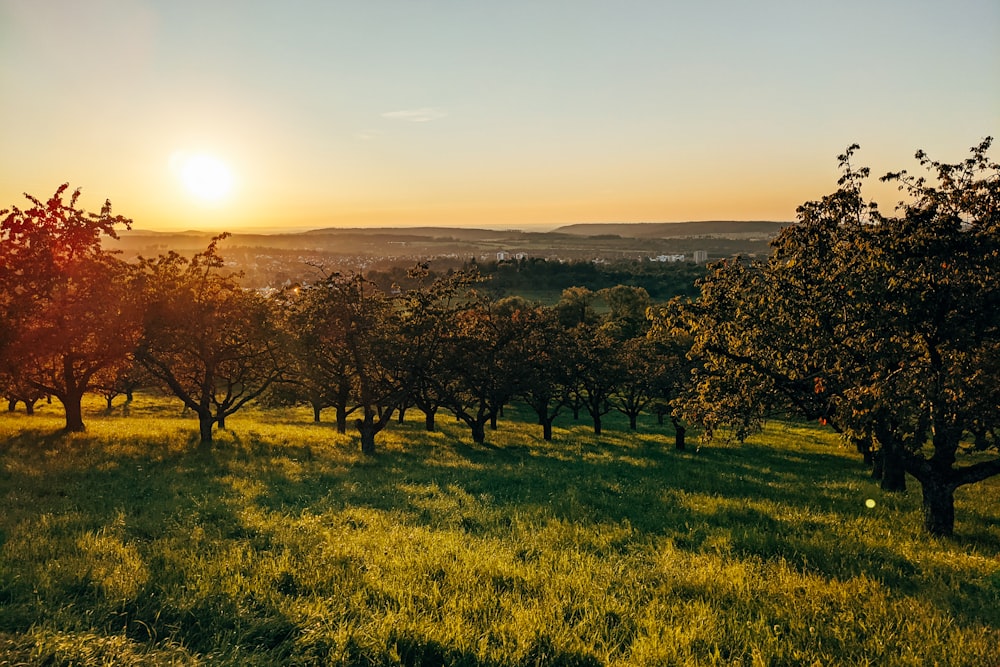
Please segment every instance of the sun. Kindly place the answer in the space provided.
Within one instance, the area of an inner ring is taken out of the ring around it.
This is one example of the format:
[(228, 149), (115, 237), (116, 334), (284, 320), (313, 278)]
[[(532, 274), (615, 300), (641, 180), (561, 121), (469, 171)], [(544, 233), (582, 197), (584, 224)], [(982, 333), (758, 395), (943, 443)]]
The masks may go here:
[(186, 154), (177, 156), (175, 161), (177, 174), (186, 190), (197, 199), (213, 203), (222, 201), (229, 195), (232, 190), (234, 183), (233, 173), (225, 162), (209, 154)]

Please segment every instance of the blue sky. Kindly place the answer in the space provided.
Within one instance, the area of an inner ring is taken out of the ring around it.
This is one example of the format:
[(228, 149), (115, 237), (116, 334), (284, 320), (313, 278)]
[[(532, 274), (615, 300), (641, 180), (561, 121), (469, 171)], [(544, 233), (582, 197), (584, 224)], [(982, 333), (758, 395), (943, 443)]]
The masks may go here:
[[(22, 191), (45, 197), (64, 181), (84, 188), (84, 204), (96, 209), (106, 197), (139, 227), (220, 229), (429, 224), (498, 227), (555, 226), (570, 222), (723, 219), (793, 219), (796, 206), (836, 187), (836, 155), (857, 141), (860, 161), (877, 173), (913, 166), (912, 154), (921, 147), (937, 159), (954, 160), (1000, 127), (1000, 4), (994, 0), (826, 2), (596, 2), (341, 1), (255, 2), (0, 0), (0, 207), (18, 203)], [(210, 155), (231, 171), (233, 188), (215, 199), (199, 199), (179, 176), (177, 164), (192, 155)], [(896, 195), (872, 183), (871, 194), (891, 205)]]

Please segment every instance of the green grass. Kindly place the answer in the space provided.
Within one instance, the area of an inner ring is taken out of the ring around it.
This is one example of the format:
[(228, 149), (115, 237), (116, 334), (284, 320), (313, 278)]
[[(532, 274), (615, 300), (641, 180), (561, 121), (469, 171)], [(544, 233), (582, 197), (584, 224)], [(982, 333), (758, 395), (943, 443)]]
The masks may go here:
[(991, 665), (1000, 664), (1000, 483), (996, 480), (959, 490), (955, 540), (928, 539), (920, 530), (919, 491), (887, 497), (870, 482), (856, 454), (838, 446), (833, 434), (807, 425), (776, 424), (745, 445), (718, 445), (681, 453), (672, 450), (672, 434), (648, 418), (634, 434), (616, 419), (596, 438), (584, 422), (559, 421), (553, 443), (543, 443), (537, 425), (504, 420), (485, 446), (471, 446), (466, 430), (442, 414), (439, 433), (423, 433), (420, 415), (383, 433), (375, 459), (360, 457), (356, 440), (293, 410), (237, 413), (208, 455), (196, 448), (197, 421), (182, 417), (175, 403), (139, 396), (128, 418), (89, 406), (86, 434), (64, 435), (56, 405), (35, 416), (0, 415), (0, 665)]

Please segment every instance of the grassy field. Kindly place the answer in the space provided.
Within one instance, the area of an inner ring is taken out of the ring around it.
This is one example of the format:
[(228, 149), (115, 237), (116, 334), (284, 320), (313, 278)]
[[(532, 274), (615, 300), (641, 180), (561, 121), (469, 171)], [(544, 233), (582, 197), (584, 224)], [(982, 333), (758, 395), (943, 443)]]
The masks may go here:
[(196, 448), (197, 421), (181, 417), (177, 404), (139, 396), (129, 416), (103, 416), (97, 402), (89, 406), (87, 434), (61, 435), (58, 406), (45, 406), (36, 417), (0, 414), (0, 665), (1000, 665), (1000, 479), (959, 491), (955, 540), (934, 540), (921, 533), (918, 486), (903, 496), (885, 496), (870, 482), (856, 454), (840, 447), (832, 433), (809, 426), (778, 423), (745, 445), (714, 444), (698, 451), (674, 452), (670, 434), (648, 417), (636, 434), (614, 421), (596, 438), (584, 423), (558, 422), (553, 443), (543, 443), (537, 426), (504, 420), (485, 446), (471, 446), (466, 430), (442, 415), (439, 433), (424, 433), (418, 418), (384, 432), (378, 457), (361, 458), (355, 438), (338, 435), (329, 424), (312, 425), (305, 411), (236, 414), (207, 455)]

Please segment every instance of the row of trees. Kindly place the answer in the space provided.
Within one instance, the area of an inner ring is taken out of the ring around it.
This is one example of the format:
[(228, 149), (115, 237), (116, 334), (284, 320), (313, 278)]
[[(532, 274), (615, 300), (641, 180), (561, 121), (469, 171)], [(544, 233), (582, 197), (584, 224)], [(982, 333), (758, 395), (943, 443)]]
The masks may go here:
[(709, 439), (721, 428), (741, 439), (775, 415), (797, 415), (829, 425), (857, 446), (887, 490), (902, 490), (908, 473), (922, 485), (926, 530), (946, 536), (954, 530), (954, 490), (1000, 473), (1000, 280), (1000, 167), (987, 157), (988, 138), (963, 162), (948, 165), (917, 154), (931, 179), (901, 172), (885, 175), (909, 198), (889, 217), (861, 194), (869, 170), (852, 167), (853, 147), (840, 157), (843, 175), (835, 193), (800, 207), (798, 223), (784, 229), (767, 261), (716, 263), (699, 285), (700, 295), (651, 309), (645, 289), (620, 285), (600, 293), (610, 312), (598, 317), (590, 290), (571, 287), (553, 308), (541, 308), (514, 296), (496, 301), (483, 297), (477, 273), (461, 271), (434, 278), (418, 266), (404, 290), (380, 289), (360, 275), (323, 274), (314, 283), (267, 298), (239, 287), (236, 276), (225, 273), (216, 242), (191, 259), (171, 253), (126, 264), (100, 244), (129, 220), (112, 215), (109, 203), (96, 215), (77, 209), (78, 192), (66, 199), (66, 185), (46, 202), (29, 197), (30, 208), (0, 211), (0, 374), (9, 396), (29, 402), (50, 394), (65, 405), (67, 430), (83, 429), (80, 400), (87, 390), (111, 392), (150, 378), (179, 397), (199, 418), (202, 443), (234, 412), (253, 399), (309, 402), (316, 413), (332, 407), (342, 431), (353, 414), (364, 452), (375, 452), (375, 437), (394, 415), (411, 408), (423, 411), (429, 429), (442, 407), (467, 425), (479, 443), (510, 401), (518, 398), (533, 409), (547, 439), (559, 411), (588, 412), (598, 433), (603, 415), (616, 408), (634, 419), (645, 408), (673, 418), (681, 445), (684, 421), (696, 424)]
[[(483, 295), (478, 274), (464, 270), (434, 277), (423, 266), (412, 269), (406, 290), (383, 290), (360, 275), (322, 274), (317, 281), (267, 297), (239, 286), (239, 276), (226, 271), (215, 239), (206, 250), (189, 258), (173, 253), (127, 263), (103, 248), (100, 241), (131, 221), (111, 214), (110, 203), (95, 215), (77, 207), (78, 191), (66, 198), (66, 185), (46, 202), (30, 197), (31, 208), (3, 211), (2, 267), (4, 339), (0, 344), (0, 388), (10, 400), (30, 405), (44, 395), (56, 396), (65, 409), (67, 431), (83, 430), (81, 399), (88, 390), (111, 397), (152, 383), (175, 395), (198, 416), (201, 443), (212, 443), (214, 427), (224, 428), (226, 419), (252, 400), (311, 404), (317, 421), (323, 408), (335, 409), (338, 428), (344, 433), (353, 414), (364, 453), (375, 452), (375, 437), (394, 415), (413, 407), (424, 412), (427, 428), (432, 430), (438, 409), (446, 408), (469, 427), (473, 441), (484, 442), (487, 426), (495, 427), (505, 405), (520, 397), (536, 412), (546, 440), (552, 437), (552, 422), (562, 409), (588, 413), (599, 433), (604, 415), (615, 408), (627, 414), (634, 429), (639, 412), (657, 400), (661, 417), (687, 372), (683, 346), (647, 339), (649, 296), (642, 288), (619, 286), (595, 293), (585, 288), (570, 288), (556, 307), (546, 309), (512, 296), (495, 302)], [(599, 317), (593, 305), (598, 296), (609, 306), (607, 314)]]

